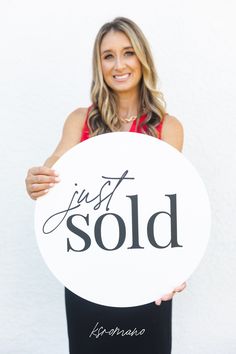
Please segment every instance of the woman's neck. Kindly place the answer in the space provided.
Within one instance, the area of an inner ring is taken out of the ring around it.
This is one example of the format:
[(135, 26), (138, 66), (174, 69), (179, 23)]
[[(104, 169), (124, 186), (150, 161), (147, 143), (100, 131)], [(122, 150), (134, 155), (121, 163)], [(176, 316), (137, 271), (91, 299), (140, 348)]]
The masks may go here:
[(118, 114), (120, 118), (126, 118), (132, 116), (138, 115), (139, 111), (139, 105), (140, 107), (139, 98), (138, 92), (134, 92), (133, 94), (127, 93), (123, 92), (125, 93), (119, 93), (119, 95), (117, 95), (118, 101)]

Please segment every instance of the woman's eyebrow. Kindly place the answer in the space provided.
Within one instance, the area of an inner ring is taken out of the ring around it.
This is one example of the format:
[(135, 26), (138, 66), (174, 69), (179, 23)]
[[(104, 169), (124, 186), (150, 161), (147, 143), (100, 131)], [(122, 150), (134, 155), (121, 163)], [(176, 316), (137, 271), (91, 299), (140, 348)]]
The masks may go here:
[[(107, 49), (103, 51), (102, 54), (104, 54), (108, 52), (112, 52), (112, 49)], [(133, 47), (131, 46), (126, 46), (128, 47), (124, 47), (123, 50), (133, 49)]]

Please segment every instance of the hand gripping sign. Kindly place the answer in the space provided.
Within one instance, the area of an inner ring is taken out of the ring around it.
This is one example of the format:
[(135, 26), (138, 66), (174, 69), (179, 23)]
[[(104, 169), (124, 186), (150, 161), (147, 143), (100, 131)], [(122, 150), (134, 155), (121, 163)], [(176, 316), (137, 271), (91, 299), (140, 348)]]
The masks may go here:
[(38, 244), (42, 255), (50, 270), (69, 290), (90, 301), (107, 306), (128, 307), (149, 303), (169, 292), (189, 278), (200, 262), (206, 248), (210, 231), (210, 209), (208, 197), (203, 183), (195, 169), (181, 153), (164, 142), (143, 134), (121, 132), (106, 134), (89, 139), (69, 150), (53, 167), (60, 173), (61, 182), (36, 202), (35, 225)]

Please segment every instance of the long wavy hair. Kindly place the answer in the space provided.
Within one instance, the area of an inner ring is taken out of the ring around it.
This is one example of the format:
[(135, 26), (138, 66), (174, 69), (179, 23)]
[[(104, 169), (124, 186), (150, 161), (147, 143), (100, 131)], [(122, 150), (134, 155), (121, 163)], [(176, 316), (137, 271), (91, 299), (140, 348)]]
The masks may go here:
[(88, 126), (90, 131), (90, 135), (93, 136), (109, 132), (120, 130), (120, 122), (118, 116), (118, 111), (116, 95), (104, 80), (102, 72), (101, 57), (100, 49), (102, 40), (105, 35), (112, 30), (122, 32), (128, 37), (141, 64), (142, 72), (142, 77), (140, 81), (140, 85), (139, 116), (146, 113), (146, 118), (141, 125), (147, 125), (146, 133), (153, 136), (157, 136), (156, 127), (161, 121), (165, 113), (165, 102), (162, 93), (157, 90), (157, 84), (158, 78), (150, 48), (148, 43), (144, 35), (138, 26), (132, 20), (122, 17), (117, 17), (113, 21), (104, 24), (99, 31), (96, 37), (93, 50), (93, 75), (91, 89), (90, 93), (91, 95), (92, 106), (88, 115)]

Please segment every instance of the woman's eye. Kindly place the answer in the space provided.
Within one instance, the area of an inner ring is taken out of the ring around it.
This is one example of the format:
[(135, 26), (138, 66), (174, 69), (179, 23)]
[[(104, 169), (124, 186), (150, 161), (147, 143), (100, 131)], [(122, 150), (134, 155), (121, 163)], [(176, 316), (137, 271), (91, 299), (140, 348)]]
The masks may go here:
[(104, 59), (109, 59), (113, 56), (110, 54), (109, 54), (105, 56)]
[(133, 51), (128, 51), (124, 53), (126, 54), (124, 55), (131, 56), (135, 54), (135, 52)]

